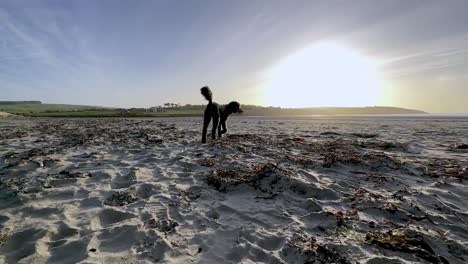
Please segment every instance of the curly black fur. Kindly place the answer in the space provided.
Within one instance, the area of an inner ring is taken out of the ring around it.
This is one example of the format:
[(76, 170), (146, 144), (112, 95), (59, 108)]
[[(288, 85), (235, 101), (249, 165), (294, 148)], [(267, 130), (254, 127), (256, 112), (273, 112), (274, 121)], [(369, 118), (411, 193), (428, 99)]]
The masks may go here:
[(216, 139), (216, 130), (218, 133), (218, 138), (222, 137), (222, 134), (226, 133), (227, 131), (226, 121), (230, 114), (235, 113), (242, 113), (239, 102), (233, 101), (226, 105), (220, 105), (212, 101), (213, 95), (208, 85), (201, 88), (201, 93), (209, 102), (205, 110), (204, 115), (204, 119), (202, 137), (202, 143), (206, 143), (207, 130), (212, 118), (213, 120), (212, 139)]

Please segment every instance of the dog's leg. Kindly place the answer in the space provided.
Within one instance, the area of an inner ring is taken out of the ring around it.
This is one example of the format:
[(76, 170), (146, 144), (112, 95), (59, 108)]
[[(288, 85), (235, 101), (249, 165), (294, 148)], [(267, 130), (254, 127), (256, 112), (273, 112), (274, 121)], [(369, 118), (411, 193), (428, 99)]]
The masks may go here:
[(221, 134), (225, 134), (227, 132), (226, 121), (227, 120), (223, 120), (225, 121), (220, 124), (223, 126), (223, 130), (221, 130)]
[(218, 126), (218, 132), (217, 130), (218, 134), (218, 138), (221, 138), (222, 136), (221, 128), (222, 126), (222, 121), (220, 121), (220, 124)]
[(212, 136), (212, 139), (216, 139), (216, 134), (219, 124), (219, 115), (214, 115), (213, 118)]
[(211, 120), (211, 115), (207, 112), (209, 111), (205, 111), (204, 118), (203, 128), (202, 135), (202, 143), (206, 143), (206, 141), (207, 129), (209, 125)]
[(221, 135), (227, 132), (226, 123), (226, 119), (221, 119), (220, 124), (218, 130), (218, 136), (221, 137), (223, 136)]

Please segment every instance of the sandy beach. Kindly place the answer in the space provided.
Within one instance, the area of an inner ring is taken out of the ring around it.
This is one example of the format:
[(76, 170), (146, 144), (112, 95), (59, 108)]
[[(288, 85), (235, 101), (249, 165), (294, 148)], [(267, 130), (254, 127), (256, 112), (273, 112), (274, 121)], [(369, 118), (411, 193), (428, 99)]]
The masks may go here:
[(221, 139), (201, 144), (201, 117), (193, 118), (121, 119), (0, 119), (0, 263), (466, 263), (468, 259), (468, 119), (369, 118), (270, 118), (236, 117), (229, 120), (229, 133)]

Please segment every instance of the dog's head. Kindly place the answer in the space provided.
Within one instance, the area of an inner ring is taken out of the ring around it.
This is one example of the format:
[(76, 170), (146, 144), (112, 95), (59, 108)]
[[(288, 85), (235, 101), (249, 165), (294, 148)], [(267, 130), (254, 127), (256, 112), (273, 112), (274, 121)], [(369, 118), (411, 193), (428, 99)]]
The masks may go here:
[(236, 101), (232, 101), (234, 102), (230, 102), (227, 106), (228, 110), (232, 113), (243, 113), (243, 111), (240, 106), (240, 104)]
[(205, 86), (201, 88), (201, 93), (205, 98), (206, 100), (211, 101), (212, 99), (212, 93), (209, 87), (207, 86)]

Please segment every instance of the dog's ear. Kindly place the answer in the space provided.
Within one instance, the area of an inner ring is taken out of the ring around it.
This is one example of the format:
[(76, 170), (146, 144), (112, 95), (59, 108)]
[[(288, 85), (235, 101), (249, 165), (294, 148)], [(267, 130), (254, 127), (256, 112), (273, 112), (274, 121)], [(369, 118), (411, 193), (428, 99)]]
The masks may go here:
[(240, 105), (237, 101), (233, 101), (229, 103), (228, 106), (231, 113), (241, 113), (243, 112), (240, 107)]

